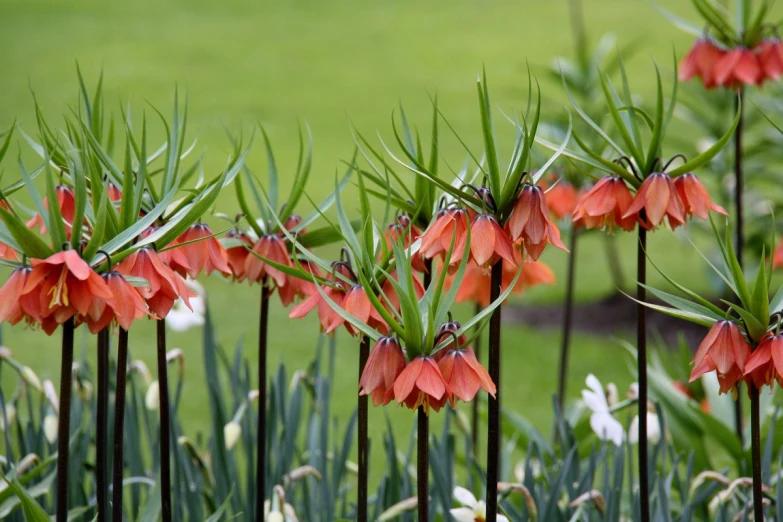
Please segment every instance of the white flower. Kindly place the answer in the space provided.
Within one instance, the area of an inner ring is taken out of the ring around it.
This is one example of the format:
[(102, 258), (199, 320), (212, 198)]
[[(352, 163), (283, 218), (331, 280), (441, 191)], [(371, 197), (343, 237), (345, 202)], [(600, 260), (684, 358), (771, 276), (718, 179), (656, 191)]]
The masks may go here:
[[(5, 417), (7, 418), (9, 426), (13, 425), (15, 421), (16, 417), (16, 407), (12, 404), (5, 404)], [(1, 410), (0, 412), (0, 431), (5, 431), (6, 428), (3, 415)]]
[[(484, 501), (478, 501), (472, 493), (466, 489), (461, 487), (454, 488), (454, 498), (464, 507), (451, 509), (450, 513), (456, 522), (469, 522), (486, 521), (486, 506)], [(508, 518), (503, 515), (498, 514), (495, 522), (509, 522)]]
[(45, 416), (43, 424), (43, 428), (46, 440), (51, 444), (54, 444), (58, 437), (58, 415), (50, 414)]
[[(661, 429), (658, 416), (656, 413), (648, 411), (647, 414), (647, 437), (649, 442), (655, 444), (660, 440), (661, 434)], [(628, 439), (631, 444), (637, 444), (639, 440), (639, 417), (635, 416), (632, 421), (629, 430)]]
[(612, 441), (615, 445), (619, 446), (625, 438), (624, 430), (622, 426), (612, 415), (609, 410), (606, 396), (600, 382), (593, 374), (589, 374), (586, 379), (586, 384), (589, 390), (582, 390), (582, 397), (585, 404), (592, 412), (590, 418), (590, 426), (600, 439)]
[(241, 437), (242, 431), (241, 425), (236, 422), (232, 421), (224, 426), (224, 440), (226, 449), (230, 450), (234, 447)]
[(160, 404), (160, 395), (159, 384), (157, 380), (151, 382), (147, 390), (145, 397), (145, 405), (148, 411), (158, 411)]
[(24, 366), (21, 371), (21, 375), (25, 382), (32, 387), (37, 391), (42, 392), (42, 384), (40, 380), (33, 370), (29, 366)]
[(192, 280), (186, 280), (186, 286), (198, 295), (189, 299), (191, 308), (188, 308), (181, 299), (177, 300), (169, 313), (166, 317), (166, 324), (174, 331), (182, 332), (197, 326), (202, 326), (205, 322), (205, 290), (200, 284)]

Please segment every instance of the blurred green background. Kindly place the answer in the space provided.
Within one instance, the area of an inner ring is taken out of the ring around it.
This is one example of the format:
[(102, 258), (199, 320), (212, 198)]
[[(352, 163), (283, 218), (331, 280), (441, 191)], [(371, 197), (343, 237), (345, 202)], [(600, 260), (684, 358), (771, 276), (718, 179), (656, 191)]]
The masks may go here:
[[(298, 120), (308, 122), (314, 137), (314, 168), (307, 194), (317, 201), (331, 190), (336, 170), (342, 171), (354, 148), (348, 121), (374, 140), (376, 130), (390, 140), (390, 113), (401, 100), (410, 119), (429, 129), (430, 95), (437, 92), (441, 109), (468, 144), (480, 148), (475, 79), (485, 66), (493, 103), (504, 110), (523, 107), (527, 98), (527, 63), (541, 79), (547, 114), (562, 114), (563, 92), (543, 71), (559, 55), (574, 55), (566, 0), (414, 2), (318, 1), (269, 2), (211, 1), (164, 2), (0, 1), (0, 128), (16, 119), (26, 132), (35, 135), (31, 90), (54, 125), (77, 100), (76, 61), (92, 86), (103, 70), (108, 107), (118, 114), (121, 103), (132, 103), (137, 118), (151, 103), (170, 115), (175, 85), (189, 96), (189, 134), (198, 138), (197, 150), (206, 151), (206, 174), (216, 175), (232, 150), (223, 128), (248, 133), (256, 120), (265, 124), (276, 152), (285, 192), (296, 163)], [(653, 59), (659, 63), (666, 79), (671, 77), (673, 49), (679, 57), (688, 47), (692, 38), (676, 29), (645, 0), (585, 0), (584, 9), (590, 42), (611, 31), (620, 46), (638, 40), (642, 50), (627, 64), (632, 84), (640, 94), (649, 94), (654, 86)], [(509, 324), (504, 330), (504, 405), (526, 416), (545, 433), (549, 431), (561, 333)], [(228, 351), (243, 339), (250, 364), (254, 364), (259, 290), (211, 278), (204, 280), (222, 344)], [(626, 351), (613, 339), (578, 334), (573, 343), (568, 398), (576, 398), (589, 371), (623, 391), (632, 380)], [(272, 312), (269, 361), (272, 369), (281, 360), (291, 369), (303, 368), (314, 352), (319, 327), (313, 318), (291, 322), (275, 297)], [(182, 405), (186, 428), (193, 434), (208, 427), (206, 390), (201, 363), (200, 330), (170, 334), (170, 348), (181, 347), (186, 355), (186, 400)], [(4, 344), (41, 376), (57, 381), (59, 338), (19, 327), (5, 328)], [(598, 234), (584, 239), (578, 255), (577, 299), (585, 302), (614, 292)], [(666, 271), (698, 288), (708, 284), (688, 241), (669, 241), (669, 232), (655, 232), (649, 252)], [(344, 421), (355, 407), (357, 343), (339, 332), (335, 413)], [(557, 272), (558, 284), (529, 292), (521, 301), (536, 304), (560, 302), (564, 293), (565, 254), (551, 249), (543, 257)], [(154, 332), (151, 322), (135, 324), (131, 336), (131, 353), (154, 369)], [(456, 170), (466, 156), (450, 135), (440, 143), (444, 160)], [(623, 233), (617, 237), (626, 274), (635, 266), (635, 238)], [(380, 435), (385, 427), (381, 410), (372, 410), (370, 432), (375, 439), (374, 466), (380, 472)], [(407, 434), (415, 418), (412, 412), (388, 406), (397, 433)], [(27, 149), (20, 136), (2, 166), (4, 185), (16, 176), (16, 149)], [(659, 3), (691, 20), (696, 20), (688, 1), (668, 0)], [(254, 170), (263, 174), (266, 162), (259, 139), (249, 161)], [(233, 215), (237, 210), (231, 189), (219, 199), (218, 211)], [(508, 145), (513, 139), (513, 129), (499, 121), (497, 129)], [(22, 156), (29, 166), (37, 160), (26, 151)], [(356, 200), (347, 197), (349, 210), (358, 210)]]

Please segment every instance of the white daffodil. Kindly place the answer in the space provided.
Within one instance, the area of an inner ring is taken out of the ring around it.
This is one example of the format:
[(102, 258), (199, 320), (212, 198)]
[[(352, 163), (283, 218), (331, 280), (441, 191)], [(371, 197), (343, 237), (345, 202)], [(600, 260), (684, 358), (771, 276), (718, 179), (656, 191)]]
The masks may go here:
[(4, 421), (7, 417), (9, 427), (13, 425), (16, 419), (16, 407), (12, 404), (5, 404), (5, 418), (4, 418), (0, 409), (0, 431), (6, 431), (6, 426)]
[(151, 382), (147, 390), (145, 397), (145, 405), (148, 411), (157, 411), (160, 406), (160, 393), (159, 384), (157, 380)]
[(600, 439), (611, 441), (617, 446), (621, 445), (625, 437), (625, 432), (621, 424), (612, 415), (610, 411), (605, 392), (600, 382), (593, 374), (589, 374), (586, 379), (586, 384), (589, 390), (582, 390), (582, 397), (585, 404), (591, 411), (590, 422), (590, 426)]
[(233, 449), (233, 448), (239, 440), (242, 433), (242, 427), (238, 422), (232, 421), (224, 426), (224, 440), (226, 449), (229, 450)]
[(205, 300), (205, 290), (200, 284), (192, 280), (186, 280), (186, 286), (198, 295), (189, 299), (191, 308), (188, 308), (181, 299), (178, 299), (165, 319), (167, 325), (174, 331), (182, 332), (194, 327), (201, 326), (205, 323), (205, 313), (206, 309)]
[[(450, 513), (456, 522), (486, 522), (486, 506), (484, 501), (477, 500), (473, 494), (467, 489), (460, 487), (456, 487), (453, 492), (454, 498), (464, 507), (450, 509)], [(496, 517), (496, 522), (509, 522), (508, 518), (503, 515), (498, 514)]]
[(55, 443), (58, 437), (58, 416), (54, 414), (49, 414), (45, 416), (43, 424), (43, 429), (45, 436), (46, 440), (51, 444)]
[[(658, 416), (655, 412), (647, 411), (647, 437), (649, 442), (655, 444), (661, 439), (661, 429)], [(637, 444), (639, 440), (639, 417), (635, 416), (632, 421), (629, 430), (628, 439), (631, 444)]]

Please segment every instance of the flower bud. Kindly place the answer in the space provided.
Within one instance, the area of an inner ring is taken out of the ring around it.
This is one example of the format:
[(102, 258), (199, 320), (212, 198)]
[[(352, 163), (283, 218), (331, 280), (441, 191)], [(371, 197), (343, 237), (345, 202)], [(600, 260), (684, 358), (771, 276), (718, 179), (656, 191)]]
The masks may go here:
[(44, 394), (48, 401), (55, 410), (55, 411), (59, 412), (59, 398), (53, 382), (47, 379), (43, 382), (43, 386)]
[(157, 411), (160, 406), (160, 395), (159, 384), (157, 380), (151, 382), (147, 390), (145, 397), (145, 405), (148, 411)]
[(8, 347), (4, 346), (0, 346), (0, 359), (7, 359), (12, 357), (12, 352)]
[(44, 434), (46, 439), (50, 444), (54, 444), (57, 440), (58, 436), (58, 416), (53, 414), (47, 414), (44, 419), (43, 426)]
[(605, 390), (607, 401), (608, 406), (611, 407), (615, 406), (619, 401), (619, 393), (617, 388), (614, 383), (608, 383)]
[(224, 426), (224, 436), (225, 446), (227, 450), (231, 450), (236, 444), (239, 440), (242, 434), (242, 428), (240, 424), (236, 422), (232, 421)]
[(4, 418), (0, 411), (0, 431), (5, 431), (6, 428), (5, 423), (5, 419), (7, 419), (9, 427), (13, 425), (16, 419), (16, 407), (12, 404), (5, 404), (5, 416)]
[(31, 368), (27, 366), (23, 366), (21, 370), (21, 376), (26, 383), (30, 386), (36, 390), (40, 392), (42, 391), (42, 385), (40, 380)]

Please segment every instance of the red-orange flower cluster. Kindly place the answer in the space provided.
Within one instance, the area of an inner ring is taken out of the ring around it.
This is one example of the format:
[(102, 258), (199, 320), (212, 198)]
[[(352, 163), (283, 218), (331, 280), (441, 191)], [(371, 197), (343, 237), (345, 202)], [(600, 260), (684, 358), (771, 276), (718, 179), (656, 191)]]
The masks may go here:
[(20, 267), (14, 270), (7, 281), (0, 290), (0, 323), (6, 320), (15, 325), (23, 320), (30, 325), (40, 325), (47, 334), (51, 335), (59, 325), (73, 318), (77, 325), (83, 322), (87, 323), (90, 330), (94, 333), (115, 322), (127, 330), (132, 321), (147, 312), (147, 307), (136, 289), (116, 272), (99, 276), (73, 249), (54, 254), (46, 259), (31, 259), (32, 267)]
[[(474, 264), (469, 264), (466, 268), (465, 275), (457, 291), (455, 298), (457, 302), (473, 302), (485, 306), (490, 305), (490, 289), (491, 275)], [(511, 293), (519, 294), (528, 288), (541, 284), (555, 284), (555, 275), (551, 268), (542, 261), (529, 261), (522, 264), (522, 271)], [(505, 291), (513, 281), (519, 268), (504, 262), (501, 291)], [(453, 282), (453, 275), (446, 281), (450, 286)]]
[[(421, 231), (413, 224), (407, 215), (401, 215), (396, 218), (395, 222), (389, 225), (386, 230), (384, 236), (387, 248), (392, 251), (392, 243), (401, 242), (403, 247), (407, 249), (417, 239), (421, 236)], [(420, 250), (411, 255), (411, 267), (418, 272), (425, 272), (426, 270), (421, 250)]]
[(656, 229), (666, 217), (669, 225), (673, 230), (684, 224), (686, 220), (694, 215), (707, 220), (710, 209), (725, 215), (726, 211), (721, 207), (713, 203), (707, 191), (698, 179), (691, 173), (673, 179), (665, 173), (654, 173), (645, 179), (635, 196), (630, 206), (624, 214), (622, 218), (633, 218), (643, 227), (648, 230)]
[[(55, 191), (57, 202), (65, 227), (67, 237), (70, 237), (73, 222), (75, 215), (75, 195), (73, 189), (64, 185), (59, 185), (55, 187)], [(46, 234), (47, 230), (43, 219), (40, 214), (35, 214), (35, 216), (27, 222), (28, 228), (38, 228), (42, 234)], [(49, 202), (46, 197), (43, 202), (45, 208), (49, 209)]]
[(449, 385), (442, 374), (439, 366), (433, 357), (416, 357), (409, 363), (405, 367), (395, 380), (393, 389), (395, 399), (398, 403), (403, 404), (410, 409), (416, 409), (421, 405), (428, 414), (431, 408), (438, 412), (447, 401), (452, 401), (452, 393)]
[(747, 85), (759, 85), (768, 80), (777, 81), (783, 74), (783, 46), (778, 38), (764, 39), (751, 49), (744, 47), (736, 47), (728, 50), (718, 46), (708, 38), (699, 38), (680, 64), (680, 80), (689, 80), (696, 76), (700, 77), (705, 87), (709, 89), (721, 86), (731, 88), (737, 88)]

